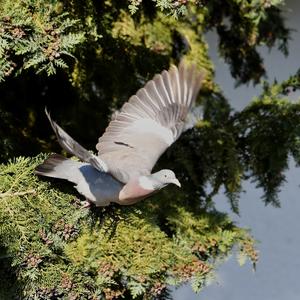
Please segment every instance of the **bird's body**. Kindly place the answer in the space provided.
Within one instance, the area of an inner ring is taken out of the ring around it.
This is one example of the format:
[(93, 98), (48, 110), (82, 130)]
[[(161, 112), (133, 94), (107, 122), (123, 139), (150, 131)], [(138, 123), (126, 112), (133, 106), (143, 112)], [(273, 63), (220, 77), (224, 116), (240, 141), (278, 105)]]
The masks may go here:
[(90, 164), (69, 159), (57, 154), (53, 154), (36, 170), (36, 174), (56, 178), (64, 179), (74, 183), (74, 187), (90, 201), (97, 206), (106, 206), (113, 202), (123, 205), (129, 205), (137, 202), (149, 196), (156, 191), (152, 181), (145, 176), (133, 178), (125, 185), (117, 180), (111, 175), (108, 173), (97, 170)]
[(180, 186), (179, 182), (172, 170), (162, 170), (151, 175), (151, 171), (158, 159), (172, 143), (176, 141), (183, 131), (190, 127), (188, 123), (188, 116), (195, 102), (203, 77), (203, 73), (196, 70), (194, 66), (186, 67), (182, 62), (179, 67), (172, 66), (168, 72), (164, 71), (159, 75), (157, 75), (125, 103), (120, 112), (116, 114), (97, 144), (98, 156), (92, 154), (75, 141), (51, 119), (47, 111), (45, 111), (53, 128), (60, 144), (65, 150), (79, 158), (82, 162), (71, 160), (57, 154), (53, 154), (35, 169), (35, 173), (39, 175), (64, 179), (74, 183), (76, 190), (97, 206), (106, 206), (113, 202), (123, 205), (133, 204), (153, 194), (170, 183)]

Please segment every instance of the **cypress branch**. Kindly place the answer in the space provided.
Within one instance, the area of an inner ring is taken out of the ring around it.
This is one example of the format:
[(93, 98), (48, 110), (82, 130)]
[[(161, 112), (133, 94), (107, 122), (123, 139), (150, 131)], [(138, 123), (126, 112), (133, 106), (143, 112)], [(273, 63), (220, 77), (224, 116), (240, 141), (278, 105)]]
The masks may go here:
[(198, 102), (203, 106), (204, 120), (178, 140), (159, 163), (162, 167), (172, 161), (172, 168), (181, 178), (184, 188), (179, 192), (169, 189), (132, 207), (112, 206), (108, 208), (88, 210), (82, 208), (80, 200), (69, 184), (53, 180), (49, 183), (32, 175), (33, 168), (44, 159), (44, 154), (31, 158), (20, 157), (0, 166), (0, 274), (1, 278), (0, 299), (68, 299), (167, 298), (169, 285), (177, 286), (189, 281), (195, 291), (199, 291), (213, 275), (216, 262), (228, 256), (235, 244), (239, 248), (238, 259), (242, 265), (248, 257), (255, 267), (258, 256), (253, 239), (246, 230), (240, 228), (213, 207), (213, 198), (223, 186), (234, 212), (238, 212), (238, 203), (243, 179), (252, 178), (264, 191), (264, 202), (280, 205), (277, 195), (284, 181), (289, 157), (293, 157), (298, 165), (300, 161), (300, 137), (299, 103), (288, 101), (289, 92), (299, 88), (299, 72), (282, 83), (264, 84), (264, 93), (241, 112), (234, 112), (221, 90), (213, 81), (213, 65), (209, 58), (203, 32), (215, 28), (220, 39), (219, 50), (238, 83), (258, 82), (264, 74), (264, 67), (257, 49), (259, 45), (278, 46), (286, 54), (289, 31), (284, 25), (280, 7), (282, 1), (268, 0), (258, 5), (256, 0), (246, 1), (228, 0), (221, 2), (217, 0), (189, 1), (158, 0), (154, 1), (83, 1), (0, 0), (0, 79), (1, 83), (0, 124), (0, 160), (19, 155), (31, 156), (41, 152), (57, 150), (42, 111), (45, 105), (49, 106), (61, 125), (87, 146), (94, 147), (95, 140), (107, 125), (110, 114), (117, 109), (139, 88), (156, 73), (185, 57), (208, 72)]
[(26, 191), (20, 192), (8, 192), (0, 193), (0, 198), (9, 197), (19, 196), (23, 196), (29, 194), (36, 194), (36, 191), (33, 189), (31, 189)]
[(46, 157), (42, 155), (35, 158), (20, 158), (0, 166), (0, 191), (10, 191), (0, 194), (0, 227), (2, 272), (10, 272), (15, 279), (8, 282), (1, 280), (0, 297), (13, 297), (14, 290), (18, 292), (18, 297), (22, 299), (50, 299), (55, 298), (69, 299), (71, 293), (73, 299), (83, 299), (87, 297), (103, 297), (107, 299), (115, 297), (149, 298), (165, 294), (169, 285), (180, 285), (190, 280), (195, 291), (201, 290), (207, 279), (211, 277), (215, 266), (215, 261), (226, 257), (234, 245), (238, 245), (243, 253), (255, 263), (257, 259), (253, 240), (246, 231), (235, 226), (226, 216), (216, 212), (196, 214), (187, 211), (187, 209), (171, 202), (167, 206), (161, 205), (167, 201), (161, 195), (143, 202), (133, 207), (123, 207), (115, 206), (90, 210), (81, 208), (81, 204), (76, 195), (68, 192), (64, 184), (57, 182), (50, 183), (42, 180), (32, 174), (33, 168)]

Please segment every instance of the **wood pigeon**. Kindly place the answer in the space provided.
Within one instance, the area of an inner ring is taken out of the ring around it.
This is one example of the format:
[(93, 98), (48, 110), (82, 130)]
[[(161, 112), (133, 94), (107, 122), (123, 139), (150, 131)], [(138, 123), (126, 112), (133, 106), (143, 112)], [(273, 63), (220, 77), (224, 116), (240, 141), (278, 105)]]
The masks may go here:
[(175, 142), (183, 132), (194, 125), (193, 108), (204, 77), (204, 72), (197, 70), (194, 65), (188, 66), (182, 61), (178, 67), (172, 65), (168, 71), (164, 70), (161, 74), (158, 74), (125, 103), (119, 112), (115, 113), (104, 133), (99, 139), (97, 145), (98, 155), (93, 154), (84, 148), (74, 140), (59, 126), (53, 121), (46, 109), (47, 116), (62, 148), (71, 154), (79, 158), (81, 162), (69, 159), (57, 154), (52, 154), (40, 165), (35, 170), (35, 174), (50, 177), (65, 179), (75, 184), (77, 191), (86, 197), (88, 201), (93, 203), (97, 206), (106, 206), (113, 202), (123, 205), (133, 204), (151, 195), (171, 183), (180, 187), (180, 183), (172, 170), (165, 169), (152, 174), (151, 171), (159, 158), (171, 144)]

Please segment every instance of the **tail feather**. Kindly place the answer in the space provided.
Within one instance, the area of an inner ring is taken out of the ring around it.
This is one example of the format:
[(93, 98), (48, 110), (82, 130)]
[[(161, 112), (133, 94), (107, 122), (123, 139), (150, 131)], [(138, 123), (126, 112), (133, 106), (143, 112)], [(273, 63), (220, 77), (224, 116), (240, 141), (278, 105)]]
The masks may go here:
[(35, 174), (43, 176), (56, 178), (65, 179), (70, 181), (74, 183), (77, 183), (76, 176), (76, 172), (79, 172), (79, 169), (82, 165), (82, 163), (71, 160), (60, 155), (54, 153), (49, 156), (43, 163), (37, 166), (34, 172)]

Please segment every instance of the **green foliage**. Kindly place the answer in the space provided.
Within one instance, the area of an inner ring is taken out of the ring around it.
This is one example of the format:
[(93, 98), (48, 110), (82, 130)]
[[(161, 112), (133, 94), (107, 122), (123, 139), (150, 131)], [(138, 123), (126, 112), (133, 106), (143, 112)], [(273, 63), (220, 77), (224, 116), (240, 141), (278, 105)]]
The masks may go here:
[(93, 149), (99, 135), (104, 131), (111, 114), (155, 74), (184, 58), (208, 72), (197, 103), (203, 107), (203, 120), (171, 147), (158, 163), (157, 168), (173, 168), (183, 185), (182, 190), (165, 189), (153, 198), (132, 207), (112, 207), (88, 211), (82, 208), (76, 194), (63, 182), (50, 184), (32, 175), (33, 168), (44, 157), (20, 158), (0, 165), (0, 271), (1, 275), (0, 298), (7, 299), (66, 299), (167, 298), (169, 285), (179, 285), (189, 280), (194, 290), (199, 291), (213, 275), (216, 262), (227, 256), (235, 244), (239, 249), (238, 260), (242, 265), (247, 257), (256, 265), (257, 253), (253, 246), (254, 242), (247, 232), (233, 224), (226, 215), (215, 212), (213, 198), (223, 187), (234, 212), (238, 212), (238, 202), (244, 179), (252, 179), (263, 189), (265, 202), (279, 205), (278, 192), (285, 179), (284, 174), (291, 156), (300, 165), (299, 102), (289, 102), (288, 95), (300, 87), (299, 72), (282, 83), (264, 84), (264, 93), (241, 112), (234, 112), (221, 90), (213, 81), (213, 67), (203, 33), (215, 29), (219, 37), (219, 52), (228, 64), (238, 83), (259, 82), (265, 72), (262, 59), (257, 50), (258, 46), (278, 47), (286, 55), (290, 30), (285, 27), (281, 12), (282, 0), (250, 1), (231, 0), (219, 1), (215, 0), (189, 1), (157, 0), (153, 1), (131, 0), (80, 1), (0, 0), (0, 136), (0, 161), (21, 155), (32, 157), (40, 152), (61, 151), (43, 112), (46, 105), (61, 126), (87, 148)]
[[(262, 58), (257, 50), (257, 46), (266, 45), (272, 48), (275, 44), (286, 56), (288, 52), (287, 45), (290, 33), (290, 30), (285, 27), (281, 13), (281, 8), (284, 4), (284, 0), (264, 0), (260, 1), (254, 0), (245, 1), (237, 0), (227, 0), (221, 2), (217, 0), (202, 0), (198, 1), (176, 0), (154, 0), (156, 7), (166, 14), (172, 15), (176, 18), (182, 16), (194, 26), (195, 31), (199, 25), (206, 30), (216, 29), (219, 36), (219, 53), (230, 66), (232, 75), (236, 78), (238, 84), (248, 82), (251, 80), (255, 83), (259, 83), (260, 78), (265, 75), (265, 71)], [(136, 13), (142, 7), (142, 3), (147, 2), (140, 0), (131, 0), (129, 7), (132, 14)]]
[(48, 75), (56, 74), (56, 68), (68, 68), (65, 59), (69, 56), (74, 58), (72, 54), (73, 48), (84, 40), (84, 32), (79, 32), (75, 33), (74, 30), (78, 28), (78, 21), (70, 19), (68, 13), (61, 13), (62, 9), (59, 5), (53, 6), (52, 1), (29, 0), (24, 2), (1, 0), (0, 21), (0, 81), (14, 73), (18, 73), (27, 69), (34, 68), (37, 73), (45, 70)]
[[(218, 1), (155, 1), (146, 4), (142, 1), (116, 1), (109, 0), (96, 4), (90, 0), (83, 4), (77, 0), (64, 2), (31, 0), (13, 2), (1, 0), (0, 65), (0, 77), (12, 79), (10, 75), (19, 75), (25, 68), (37, 72), (45, 69), (51, 75), (58, 68), (64, 69), (53, 78), (42, 75), (38, 77), (23, 72), (19, 80), (7, 80), (0, 88), (2, 99), (0, 105), (0, 132), (3, 141), (0, 145), (0, 156), (2, 160), (10, 157), (11, 153), (28, 155), (53, 148), (49, 140), (50, 128), (45, 132), (46, 121), (41, 112), (44, 105), (48, 106), (66, 130), (72, 129), (75, 136), (92, 149), (98, 136), (105, 128), (111, 112), (118, 108), (140, 87), (157, 72), (168, 67), (170, 62), (178, 62), (183, 56), (208, 72), (199, 98), (204, 107), (204, 121), (181, 140), (168, 154), (177, 164), (173, 167), (184, 178), (188, 178), (185, 192), (192, 197), (196, 194), (200, 199), (202, 207), (213, 207), (213, 197), (223, 185), (234, 212), (238, 212), (238, 200), (243, 179), (253, 177), (264, 190), (266, 203), (279, 204), (276, 195), (283, 181), (290, 153), (299, 162), (299, 147), (297, 110), (299, 105), (279, 100), (291, 88), (298, 88), (297, 75), (283, 83), (265, 87), (265, 94), (242, 112), (232, 115), (230, 106), (220, 90), (212, 81), (213, 69), (207, 53), (208, 47), (203, 38), (203, 32), (215, 28), (220, 36), (220, 52), (231, 66), (233, 75), (241, 82), (258, 81), (264, 73), (262, 62), (256, 50), (257, 46), (265, 44), (272, 48), (276, 42), (285, 53), (289, 32), (284, 26), (280, 9), (281, 1), (248, 1), (226, 0), (220, 6)], [(281, 134), (283, 140), (277, 143), (278, 151), (273, 151), (273, 137)], [(170, 15), (179, 15), (176, 10), (185, 6), (185, 14), (177, 19)], [(288, 130), (278, 128), (280, 119)], [(83, 122), (89, 130), (82, 130)], [(289, 123), (283, 122), (286, 114)], [(17, 100), (18, 105), (12, 105)]]
[(296, 75), (292, 76), (281, 84), (276, 83), (270, 86), (266, 84), (264, 93), (259, 98), (254, 100), (245, 110), (238, 114), (233, 118), (239, 133), (240, 154), (244, 165), (245, 171), (249, 177), (253, 177), (258, 184), (258, 186), (263, 188), (265, 192), (264, 197), (266, 204), (272, 203), (278, 206), (281, 205), (277, 196), (280, 186), (286, 181), (284, 172), (288, 169), (289, 158), (293, 157), (297, 164), (299, 164), (299, 148), (300, 118), (299, 113), (300, 109), (300, 105), (299, 101), (292, 103), (285, 97), (290, 91), (299, 89), (300, 76), (298, 71)]
[[(234, 0), (222, 1), (222, 8), (220, 11), (220, 1), (203, 1), (207, 16), (205, 20), (207, 27), (211, 29), (215, 27), (219, 36), (219, 46), (220, 54), (230, 66), (231, 74), (236, 78), (238, 83), (245, 83), (251, 80), (255, 83), (259, 83), (260, 78), (265, 74), (263, 60), (257, 49), (258, 46), (263, 45), (270, 47), (277, 45), (280, 50), (287, 55), (287, 44), (290, 34), (290, 30), (285, 27), (281, 13), (281, 7), (284, 1), (280, 0), (266, 0), (260, 1), (254, 0), (246, 1)], [(214, 13), (218, 10), (218, 14)]]
[[(54, 74), (57, 68), (66, 68), (70, 65), (74, 65), (74, 61), (67, 58), (74, 55), (78, 59), (82, 58), (78, 51), (80, 45), (90, 46), (96, 42), (103, 46), (112, 35), (111, 26), (121, 14), (126, 15), (127, 21), (136, 23), (134, 28), (137, 32), (137, 37), (143, 37), (139, 34), (142, 30), (138, 25), (141, 21), (151, 27), (151, 19), (157, 14), (164, 15), (165, 20), (175, 19), (178, 29), (184, 24), (189, 26), (199, 34), (203, 29), (207, 30), (216, 29), (220, 39), (219, 47), (220, 53), (230, 65), (233, 76), (237, 78), (239, 83), (243, 83), (253, 80), (256, 84), (265, 72), (257, 47), (261, 45), (273, 46), (277, 43), (280, 50), (287, 54), (287, 42), (289, 38), (289, 31), (284, 25), (280, 7), (283, 1), (277, 0), (258, 1), (254, 0), (249, 1), (231, 0), (222, 1), (222, 7), (218, 1), (155, 0), (151, 3), (145, 3), (141, 0), (119, 1), (118, 4), (111, 0), (104, 1), (98, 4), (88, 1), (84, 5), (79, 1), (48, 1), (34, 0), (18, 1), (1, 0), (0, 21), (0, 81), (13, 74), (17, 74), (24, 69), (33, 68), (37, 73), (46, 70), (48, 75)], [(174, 28), (172, 26), (164, 29), (170, 34)], [(135, 17), (130, 20), (129, 12)], [(156, 39), (164, 34), (155, 35)], [(127, 25), (122, 30), (128, 30)]]
[[(0, 166), (0, 243), (1, 255), (0, 260), (2, 276), (0, 291), (0, 299), (11, 299), (15, 296), (20, 299), (89, 299), (144, 298), (148, 299), (166, 294), (168, 285), (179, 285), (192, 279), (194, 291), (199, 291), (213, 271), (216, 261), (226, 257), (234, 245), (238, 245), (241, 252), (255, 263), (257, 259), (257, 252), (253, 247), (254, 241), (245, 230), (238, 228), (224, 215), (214, 211), (209, 213), (193, 213), (186, 207), (180, 205), (180, 199), (166, 203), (164, 199), (158, 197), (131, 207), (112, 207), (90, 210), (82, 208), (79, 200), (67, 190), (61, 191), (62, 187), (46, 181), (42, 181), (32, 174), (34, 167), (45, 158), (44, 154), (30, 160), (21, 157)], [(3, 276), (9, 270), (9, 276)]]
[[(187, 14), (187, 2), (189, 1), (183, 0), (176, 1), (172, 0), (154, 0), (155, 5), (158, 9), (168, 15), (171, 15), (176, 18), (183, 16)], [(131, 13), (133, 14), (137, 12), (139, 8), (143, 1), (141, 0), (129, 0), (129, 4), (130, 3), (128, 7)]]

